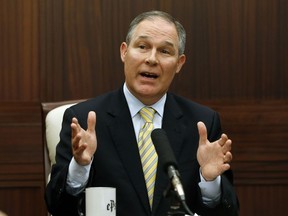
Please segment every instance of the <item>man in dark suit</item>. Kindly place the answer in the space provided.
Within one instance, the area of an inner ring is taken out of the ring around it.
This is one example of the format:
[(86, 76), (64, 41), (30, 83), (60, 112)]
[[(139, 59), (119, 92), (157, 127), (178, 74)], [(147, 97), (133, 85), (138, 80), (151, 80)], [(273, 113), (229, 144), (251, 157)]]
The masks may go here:
[(124, 64), (125, 80), (124, 86), (117, 90), (79, 104), (67, 109), (64, 115), (61, 133), (56, 155), (56, 164), (52, 167), (51, 179), (47, 187), (45, 196), (48, 209), (54, 215), (78, 215), (78, 206), (86, 187), (116, 187), (117, 216), (165, 216), (169, 208), (169, 198), (163, 197), (163, 193), (169, 184), (169, 180), (163, 169), (158, 164), (155, 182), (151, 197), (148, 196), (138, 144), (138, 135), (145, 123), (139, 112), (143, 107), (148, 107), (153, 109), (155, 113), (153, 121), (154, 128), (163, 128), (166, 132), (177, 160), (182, 182), (186, 195), (186, 201), (190, 209), (200, 215), (238, 215), (239, 208), (236, 194), (233, 188), (233, 178), (229, 163), (232, 159), (231, 148), (231, 140), (222, 132), (218, 114), (214, 110), (167, 92), (174, 77), (180, 70), (186, 59), (184, 54), (185, 42), (185, 31), (181, 24), (168, 14), (160, 11), (151, 11), (139, 15), (131, 23), (125, 42), (121, 43), (120, 50), (121, 58)]

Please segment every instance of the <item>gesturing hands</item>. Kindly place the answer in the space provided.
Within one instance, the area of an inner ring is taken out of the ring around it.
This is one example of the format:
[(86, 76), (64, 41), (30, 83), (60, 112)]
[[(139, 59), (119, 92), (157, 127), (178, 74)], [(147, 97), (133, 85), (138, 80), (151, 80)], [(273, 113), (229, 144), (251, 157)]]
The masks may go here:
[(75, 118), (72, 119), (71, 127), (72, 133), (72, 151), (74, 158), (78, 164), (83, 166), (89, 164), (96, 150), (97, 146), (97, 142), (95, 129), (96, 123), (96, 113), (92, 111), (91, 110), (88, 114), (87, 121), (87, 130), (85, 131), (79, 124), (77, 119)]
[(207, 138), (207, 130), (205, 124), (202, 122), (198, 122), (197, 127), (198, 125), (199, 139), (199, 145), (197, 153), (197, 159), (200, 165), (201, 169), (201, 173), (206, 181), (211, 181), (224, 172), (230, 168), (229, 162), (231, 162), (232, 158), (231, 149), (232, 141), (228, 138), (226, 134), (222, 134), (220, 139), (216, 140), (216, 141), (211, 143)]

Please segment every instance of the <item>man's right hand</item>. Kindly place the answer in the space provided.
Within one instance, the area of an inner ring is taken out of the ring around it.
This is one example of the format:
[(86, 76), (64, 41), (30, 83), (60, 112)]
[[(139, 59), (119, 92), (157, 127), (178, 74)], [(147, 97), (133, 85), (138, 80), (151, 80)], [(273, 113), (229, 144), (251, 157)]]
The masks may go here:
[(95, 128), (96, 126), (96, 114), (93, 110), (88, 113), (87, 122), (87, 126), (88, 126), (86, 131), (82, 128), (78, 122), (77, 118), (73, 117), (71, 125), (72, 135), (72, 151), (74, 158), (78, 164), (84, 166), (89, 164), (90, 163), (97, 148), (97, 141)]

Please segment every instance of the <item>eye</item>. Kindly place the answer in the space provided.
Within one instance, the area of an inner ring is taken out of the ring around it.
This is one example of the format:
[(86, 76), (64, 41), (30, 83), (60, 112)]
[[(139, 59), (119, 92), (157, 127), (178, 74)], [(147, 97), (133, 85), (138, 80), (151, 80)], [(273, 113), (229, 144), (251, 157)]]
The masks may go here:
[(167, 54), (171, 53), (169, 51), (169, 50), (164, 49), (163, 48), (162, 53)]
[(161, 52), (161, 53), (166, 54), (170, 55), (169, 54), (171, 53), (170, 50), (166, 49), (162, 49)]
[(141, 49), (145, 49), (146, 47), (146, 46), (142, 44), (143, 45), (139, 45), (140, 50)]

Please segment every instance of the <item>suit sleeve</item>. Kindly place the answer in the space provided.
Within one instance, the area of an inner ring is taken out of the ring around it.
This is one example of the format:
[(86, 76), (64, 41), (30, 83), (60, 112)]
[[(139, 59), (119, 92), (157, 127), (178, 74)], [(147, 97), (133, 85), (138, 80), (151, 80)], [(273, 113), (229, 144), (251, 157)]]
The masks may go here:
[[(221, 175), (221, 197), (219, 205), (212, 209), (205, 206), (204, 205), (204, 210), (203, 215), (214, 215), (237, 216), (239, 213), (239, 205), (238, 200), (233, 184), (233, 174), (232, 170), (228, 170)], [(208, 132), (208, 138), (210, 141), (214, 141), (220, 138), (222, 132), (220, 120), (218, 113), (215, 112), (214, 115), (212, 123), (210, 128), (207, 128)]]
[(71, 128), (70, 126), (72, 118), (75, 116), (72, 109), (68, 108), (64, 114), (61, 132), (60, 133), (60, 141), (57, 146), (56, 151), (56, 164), (52, 165), (51, 178), (46, 188), (45, 195), (45, 199), (47, 206), (48, 210), (53, 216), (62, 215), (66, 215), (77, 216), (79, 202), (84, 194), (79, 194), (79, 196), (73, 196), (68, 194), (66, 190), (66, 183), (69, 164), (72, 158), (71, 139)]

